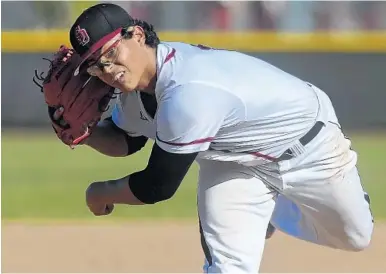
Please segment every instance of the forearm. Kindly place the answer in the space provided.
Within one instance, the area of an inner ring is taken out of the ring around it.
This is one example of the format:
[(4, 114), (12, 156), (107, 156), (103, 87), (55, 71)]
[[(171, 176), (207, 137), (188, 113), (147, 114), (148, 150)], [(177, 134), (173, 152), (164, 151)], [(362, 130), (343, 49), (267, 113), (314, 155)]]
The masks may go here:
[(86, 145), (105, 155), (113, 157), (122, 157), (128, 155), (128, 145), (125, 138), (124, 133), (113, 129), (113, 126), (110, 121), (104, 121), (100, 122), (94, 130), (91, 136), (86, 140), (85, 145)]
[(112, 180), (105, 182), (97, 182), (90, 185), (93, 190), (93, 199), (98, 199), (98, 201), (104, 204), (116, 204), (137, 205), (141, 205), (145, 204), (135, 197), (129, 186), (129, 176), (116, 180)]
[(198, 153), (184, 154), (172, 154), (162, 150), (155, 143), (147, 166), (144, 170), (136, 172), (120, 179), (103, 182), (96, 182), (92, 184), (87, 192), (91, 205), (93, 198), (99, 204), (111, 205), (116, 204), (138, 205), (147, 204), (153, 204), (170, 199), (176, 192)]

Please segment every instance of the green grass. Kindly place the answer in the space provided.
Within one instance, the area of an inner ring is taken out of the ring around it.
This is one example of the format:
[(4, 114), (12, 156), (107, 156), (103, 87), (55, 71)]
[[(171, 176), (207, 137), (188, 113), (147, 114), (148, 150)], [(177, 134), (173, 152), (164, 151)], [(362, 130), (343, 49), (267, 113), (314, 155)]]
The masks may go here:
[[(30, 134), (25, 137), (13, 134), (3, 134), (2, 139), (2, 213), (3, 219), (13, 220), (18, 219), (29, 219), (33, 220), (40, 219), (95, 219), (88, 210), (85, 203), (85, 190), (91, 182), (119, 178), (145, 167), (150, 151), (150, 145), (137, 155), (127, 158), (112, 158), (106, 157), (86, 147), (79, 147), (72, 151), (67, 147), (59, 142), (50, 134)], [(114, 218), (179, 218), (195, 216), (196, 212), (195, 192), (196, 188), (196, 165), (182, 184), (174, 198), (165, 202), (150, 206), (131, 207), (119, 205), (111, 216)]]
[[(61, 143), (51, 134), (30, 134), (26, 135), (2, 133), (2, 213), (3, 219), (11, 220), (28, 219), (33, 220), (60, 219), (68, 219), (91, 220), (95, 219), (87, 209), (84, 198), (85, 190), (91, 182), (123, 177), (128, 174), (141, 169), (146, 165), (151, 146), (146, 147), (141, 153), (127, 158), (112, 158), (106, 157), (86, 147), (80, 147), (72, 151)], [(358, 135), (352, 136), (354, 150), (359, 152), (359, 166), (364, 185), (371, 195), (373, 212), (377, 219), (386, 217), (386, 186), (385, 182), (386, 174), (385, 160), (383, 158), (386, 153), (386, 135), (377, 135)], [(175, 196), (170, 200), (154, 205), (134, 207), (124, 206), (117, 206), (115, 211), (108, 220), (115, 220), (123, 218), (127, 220), (134, 219), (175, 218), (196, 218), (196, 210), (197, 166), (194, 164)]]

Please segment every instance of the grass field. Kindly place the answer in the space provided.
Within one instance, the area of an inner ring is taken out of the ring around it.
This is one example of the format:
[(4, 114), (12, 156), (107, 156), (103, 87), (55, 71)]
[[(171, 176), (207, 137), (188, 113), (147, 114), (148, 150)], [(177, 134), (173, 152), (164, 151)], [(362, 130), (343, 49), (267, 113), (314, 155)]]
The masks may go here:
[[(92, 220), (94, 218), (89, 212), (85, 204), (84, 197), (85, 190), (90, 182), (122, 177), (145, 166), (150, 150), (148, 145), (142, 152), (128, 158), (108, 158), (86, 147), (81, 147), (72, 151), (57, 140), (52, 133), (48, 134), (37, 133), (33, 134), (12, 133), (2, 132), (2, 219), (13, 220), (23, 219), (36, 220), (55, 219), (59, 220), (68, 219)], [(386, 218), (386, 186), (385, 182), (386, 174), (385, 160), (383, 158), (386, 153), (386, 134), (361, 135), (351, 135), (353, 147), (359, 154), (359, 166), (364, 185), (371, 196), (373, 212), (377, 219)], [(121, 218), (130, 219), (163, 218), (167, 219), (196, 217), (196, 204), (197, 166), (194, 165), (174, 198), (168, 201), (151, 206), (134, 207), (118, 206), (110, 221)]]

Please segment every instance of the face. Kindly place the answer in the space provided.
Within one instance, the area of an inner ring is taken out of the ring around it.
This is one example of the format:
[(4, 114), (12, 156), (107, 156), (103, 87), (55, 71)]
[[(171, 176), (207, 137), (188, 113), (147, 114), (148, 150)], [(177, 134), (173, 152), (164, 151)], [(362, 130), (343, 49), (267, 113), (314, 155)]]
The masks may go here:
[(129, 39), (125, 39), (119, 34), (107, 43), (96, 53), (88, 60), (88, 67), (87, 71), (92, 75), (97, 77), (109, 85), (119, 89), (123, 92), (130, 92), (137, 89), (145, 89), (149, 81), (146, 76), (146, 69), (149, 63), (149, 56), (146, 49), (145, 40), (145, 35), (141, 27), (133, 27), (133, 36)]

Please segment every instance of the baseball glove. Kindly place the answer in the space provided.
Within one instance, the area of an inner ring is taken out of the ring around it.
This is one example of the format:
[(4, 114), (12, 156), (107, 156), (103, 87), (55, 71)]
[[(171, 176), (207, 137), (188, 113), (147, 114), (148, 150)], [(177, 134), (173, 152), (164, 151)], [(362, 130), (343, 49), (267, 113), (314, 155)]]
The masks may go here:
[[(80, 62), (80, 56), (65, 46), (61, 46), (59, 50), (54, 55), (52, 60), (47, 59), (50, 63), (48, 72), (45, 76), (36, 70), (35, 71), (34, 83), (39, 86), (45, 98), (45, 102), (48, 107), (48, 114), (53, 128), (61, 141), (72, 148), (81, 143), (91, 135), (92, 131), (100, 120), (103, 113), (107, 110), (110, 100), (116, 96), (115, 89), (95, 77), (91, 77), (87, 72), (82, 72), (74, 77), (74, 72)], [(60, 107), (63, 112), (59, 119), (55, 119), (54, 114)]]

